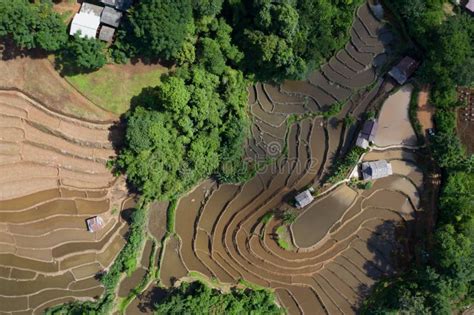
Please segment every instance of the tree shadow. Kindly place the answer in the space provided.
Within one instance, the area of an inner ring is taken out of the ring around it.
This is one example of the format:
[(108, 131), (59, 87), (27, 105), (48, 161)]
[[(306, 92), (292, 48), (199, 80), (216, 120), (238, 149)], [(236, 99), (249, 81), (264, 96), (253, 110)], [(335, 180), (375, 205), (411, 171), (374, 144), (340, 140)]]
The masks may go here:
[(0, 38), (0, 54), (1, 60), (5, 61), (12, 60), (19, 58), (44, 59), (48, 57), (48, 53), (41, 49), (23, 49), (18, 47), (15, 43), (11, 37)]
[(149, 314), (153, 313), (155, 308), (155, 304), (158, 304), (165, 299), (169, 295), (169, 291), (164, 288), (154, 286), (154, 287), (146, 291), (142, 294), (138, 295), (138, 301), (139, 299), (138, 308), (139, 312)]
[[(401, 222), (392, 220), (388, 220), (377, 226), (373, 231), (366, 243), (367, 250), (372, 254), (372, 259), (365, 262), (363, 266), (364, 272), (369, 278), (375, 281), (396, 276), (406, 268), (413, 259), (416, 245), (413, 241), (415, 233), (416, 220), (410, 220)], [(358, 298), (356, 312), (362, 306), (364, 301), (372, 293), (372, 287), (362, 282), (357, 288)]]

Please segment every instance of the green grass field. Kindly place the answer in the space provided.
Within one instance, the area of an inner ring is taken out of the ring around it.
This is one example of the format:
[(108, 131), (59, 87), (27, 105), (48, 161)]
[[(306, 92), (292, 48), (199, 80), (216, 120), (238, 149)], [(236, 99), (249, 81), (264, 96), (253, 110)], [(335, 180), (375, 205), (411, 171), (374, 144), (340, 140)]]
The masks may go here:
[(67, 81), (91, 101), (104, 109), (117, 114), (121, 114), (125, 112), (129, 109), (132, 97), (137, 95), (141, 92), (143, 88), (156, 86), (160, 84), (160, 76), (168, 70), (160, 66), (147, 66), (139, 65), (137, 69), (133, 69), (136, 66), (128, 65), (123, 66), (119, 65), (108, 65), (95, 72), (87, 74), (80, 74), (66, 77)]

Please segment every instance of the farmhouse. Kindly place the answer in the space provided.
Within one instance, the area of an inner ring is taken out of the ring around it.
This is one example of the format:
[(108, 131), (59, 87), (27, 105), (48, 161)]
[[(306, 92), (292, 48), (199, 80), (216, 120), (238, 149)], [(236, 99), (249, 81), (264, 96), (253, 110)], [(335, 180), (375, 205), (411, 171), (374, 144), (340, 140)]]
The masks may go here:
[(374, 141), (376, 132), (378, 127), (377, 121), (374, 119), (369, 119), (364, 123), (363, 127), (358, 136), (356, 141), (356, 145), (361, 148), (365, 149), (370, 145), (371, 144), (369, 143)]
[(401, 85), (403, 85), (415, 71), (418, 67), (419, 63), (411, 57), (405, 56), (395, 67), (390, 70), (389, 75), (394, 79)]
[(103, 7), (95, 5), (88, 3), (83, 3), (81, 7), (80, 12), (75, 15), (72, 21), (70, 31), (70, 35), (74, 35), (78, 33), (80, 37), (96, 38), (98, 29), (100, 24)]
[(95, 216), (95, 217), (88, 218), (86, 221), (88, 231), (92, 233), (98, 231), (102, 229), (104, 225), (104, 223), (103, 219), (99, 216)]
[(362, 175), (364, 180), (372, 180), (381, 178), (386, 177), (393, 174), (392, 167), (390, 163), (385, 160), (381, 160), (377, 161), (367, 162), (362, 163)]
[(297, 208), (302, 208), (310, 204), (314, 199), (314, 198), (309, 190), (305, 190), (297, 195), (295, 198)]

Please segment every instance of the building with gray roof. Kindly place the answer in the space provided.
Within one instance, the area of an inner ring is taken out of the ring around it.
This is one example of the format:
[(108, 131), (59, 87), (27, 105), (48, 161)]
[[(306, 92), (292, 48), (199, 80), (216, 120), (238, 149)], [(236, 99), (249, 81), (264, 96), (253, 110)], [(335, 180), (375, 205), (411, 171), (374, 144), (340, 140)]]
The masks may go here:
[(110, 26), (103, 25), (100, 30), (99, 35), (99, 39), (106, 42), (110, 43), (114, 40), (113, 39), (115, 33), (115, 29), (112, 27), (108, 27)]
[(105, 7), (102, 12), (101, 19), (101, 23), (104, 24), (117, 28), (119, 26), (123, 13), (111, 7)]
[(122, 11), (126, 11), (127, 10), (131, 7), (132, 3), (132, 0), (100, 0), (100, 2), (108, 6), (113, 7), (118, 10)]
[(389, 71), (389, 75), (394, 79), (401, 85), (403, 85), (416, 70), (419, 64), (417, 61), (410, 57), (406, 56), (398, 63), (398, 64)]
[(361, 148), (366, 149), (370, 144), (370, 143), (374, 141), (378, 126), (378, 122), (374, 119), (370, 119), (366, 121), (365, 122), (362, 129), (359, 133), (356, 141), (356, 145)]
[(296, 195), (295, 199), (297, 208), (302, 208), (310, 204), (314, 199), (314, 198), (309, 190), (306, 190)]
[(392, 175), (393, 173), (391, 164), (385, 160), (380, 160), (378, 161), (364, 162), (361, 166), (362, 175), (364, 180), (373, 180), (383, 178)]

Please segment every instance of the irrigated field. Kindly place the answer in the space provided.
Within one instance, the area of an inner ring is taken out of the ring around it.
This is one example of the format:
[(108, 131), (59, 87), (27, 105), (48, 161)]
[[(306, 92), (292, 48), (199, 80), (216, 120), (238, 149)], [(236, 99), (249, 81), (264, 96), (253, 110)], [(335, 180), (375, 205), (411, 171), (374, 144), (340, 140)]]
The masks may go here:
[[(75, 299), (90, 299), (101, 295), (104, 290), (96, 278), (97, 273), (109, 267), (124, 243), (123, 235), (127, 232), (127, 223), (118, 215), (121, 209), (131, 206), (133, 202), (127, 198), (127, 192), (123, 180), (116, 180), (105, 166), (107, 160), (115, 154), (110, 139), (110, 125), (90, 123), (64, 116), (51, 111), (19, 92), (0, 91), (0, 211), (0, 313), (39, 313), (47, 307)], [(96, 233), (87, 232), (85, 219), (100, 214), (105, 222), (104, 228)]]
[[(391, 35), (371, 14), (364, 4), (358, 11), (351, 33), (351, 41), (319, 71), (314, 72), (307, 81), (287, 82), (280, 86), (259, 84), (249, 90), (249, 100), (253, 121), (252, 134), (247, 151), (249, 159), (263, 161), (273, 158), (272, 163), (260, 170), (254, 178), (242, 185), (218, 185), (211, 181), (206, 181), (180, 199), (176, 213), (176, 231), (179, 236), (168, 239), (160, 274), (162, 283), (167, 286), (190, 272), (197, 272), (226, 284), (252, 283), (275, 290), (279, 302), (291, 314), (355, 313), (357, 307), (376, 280), (397, 271), (397, 254), (404, 249), (397, 238), (409, 235), (410, 229), (405, 229), (413, 221), (418, 205), (423, 175), (413, 164), (414, 154), (403, 151), (381, 151), (368, 154), (365, 160), (382, 159), (392, 160), (395, 175), (375, 182), (370, 190), (355, 190), (347, 186), (340, 186), (301, 212), (290, 233), (291, 250), (284, 250), (277, 243), (277, 227), (283, 223), (276, 217), (264, 225), (261, 218), (270, 211), (290, 209), (289, 202), (297, 192), (308, 186), (317, 188), (335, 159), (349, 148), (356, 130), (354, 126), (344, 126), (342, 121), (348, 114), (358, 118), (374, 104), (374, 100), (386, 95), (385, 86), (377, 71), (387, 57)], [(347, 103), (336, 117), (324, 121), (318, 114), (336, 102)]]

